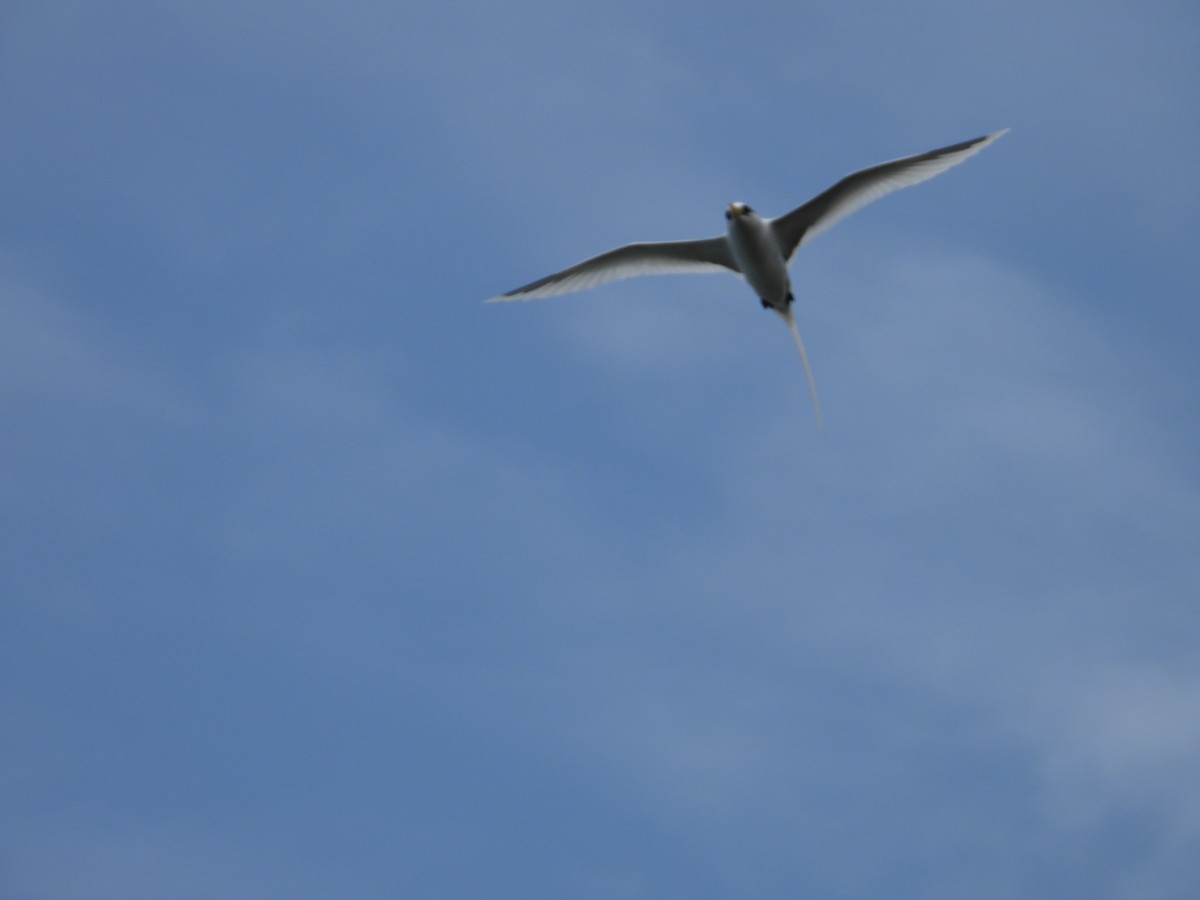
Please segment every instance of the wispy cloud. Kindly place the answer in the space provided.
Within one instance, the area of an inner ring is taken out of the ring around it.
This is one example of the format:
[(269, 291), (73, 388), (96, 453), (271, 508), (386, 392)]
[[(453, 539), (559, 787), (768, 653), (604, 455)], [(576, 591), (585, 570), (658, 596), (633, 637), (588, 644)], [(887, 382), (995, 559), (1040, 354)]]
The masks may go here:
[[(536, 2), (500, 7), (213, 3), (119, 18), (97, 8), (24, 6), (7, 15), (0, 56), (9, 139), (0, 146), (0, 401), (3, 405), (3, 710), (9, 798), (0, 817), (7, 894), (474, 896), (1185, 896), (1197, 881), (1196, 534), (1200, 532), (1194, 405), (1194, 205), (1192, 15), (1176, 8), (923, 6), (853, 12), (755, 4), (743, 11), (621, 4), (583, 11)], [(521, 309), (484, 309), (482, 298), (622, 241), (715, 235), (730, 199), (776, 213), (858, 166), (1010, 124), (1013, 136), (956, 173), (873, 206), (806, 248), (792, 274), (828, 424), (815, 432), (788, 336), (735, 278), (650, 279)]]

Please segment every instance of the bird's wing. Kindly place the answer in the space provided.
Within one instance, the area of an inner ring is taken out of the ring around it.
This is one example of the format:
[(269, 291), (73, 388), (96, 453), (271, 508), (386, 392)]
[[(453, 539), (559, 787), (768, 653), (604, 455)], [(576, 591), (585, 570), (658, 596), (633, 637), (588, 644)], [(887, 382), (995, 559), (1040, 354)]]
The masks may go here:
[(642, 275), (728, 271), (740, 273), (724, 236), (701, 240), (652, 243), (635, 243), (616, 248), (493, 298), (489, 302), (541, 298), (578, 291), (616, 280)]
[(867, 204), (895, 190), (920, 183), (960, 163), (1006, 133), (1008, 128), (981, 137), (924, 153), (894, 160), (863, 169), (847, 176), (803, 205), (780, 217), (768, 221), (786, 259), (790, 259), (800, 245)]

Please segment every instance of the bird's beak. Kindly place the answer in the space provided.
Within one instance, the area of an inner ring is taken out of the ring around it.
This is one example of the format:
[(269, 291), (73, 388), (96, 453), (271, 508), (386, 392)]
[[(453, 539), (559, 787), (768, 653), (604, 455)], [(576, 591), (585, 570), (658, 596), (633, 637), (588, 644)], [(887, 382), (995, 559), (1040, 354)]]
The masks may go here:
[(727, 217), (735, 217), (740, 215), (740, 208), (734, 203), (730, 203), (727, 207)]

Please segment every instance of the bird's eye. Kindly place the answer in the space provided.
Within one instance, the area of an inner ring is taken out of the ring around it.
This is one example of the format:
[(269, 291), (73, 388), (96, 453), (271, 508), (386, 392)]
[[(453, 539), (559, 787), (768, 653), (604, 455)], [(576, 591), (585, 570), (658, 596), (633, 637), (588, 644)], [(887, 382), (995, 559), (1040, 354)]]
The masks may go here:
[(742, 209), (743, 213), (754, 214), (754, 210), (747, 205), (743, 204)]

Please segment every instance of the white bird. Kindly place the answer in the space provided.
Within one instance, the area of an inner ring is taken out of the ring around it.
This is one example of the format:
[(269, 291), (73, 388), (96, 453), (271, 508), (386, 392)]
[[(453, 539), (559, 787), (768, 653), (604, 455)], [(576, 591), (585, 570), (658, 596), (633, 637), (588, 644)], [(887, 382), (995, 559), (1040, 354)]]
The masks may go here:
[(788, 325), (803, 365), (818, 427), (821, 422), (820, 407), (811, 370), (791, 309), (794, 299), (787, 267), (800, 246), (841, 219), (890, 192), (925, 181), (966, 160), (1005, 133), (1008, 129), (931, 151), (886, 162), (847, 175), (825, 191), (790, 212), (773, 219), (763, 219), (743, 202), (731, 202), (726, 209), (727, 234), (700, 240), (626, 244), (488, 300), (492, 302), (542, 298), (586, 289), (619, 279), (642, 275), (730, 271), (743, 277), (756, 292), (764, 309), (774, 309)]

